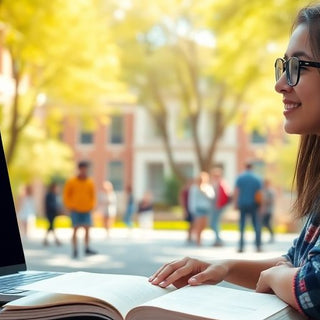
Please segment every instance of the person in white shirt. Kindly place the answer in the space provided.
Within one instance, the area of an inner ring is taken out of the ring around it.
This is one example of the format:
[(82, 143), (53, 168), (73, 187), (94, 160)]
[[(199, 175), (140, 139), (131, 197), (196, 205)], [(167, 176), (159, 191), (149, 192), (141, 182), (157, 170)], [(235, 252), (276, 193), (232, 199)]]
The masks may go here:
[(190, 212), (194, 219), (193, 226), (192, 234), (194, 235), (195, 239), (197, 245), (201, 246), (201, 236), (203, 231), (206, 227), (208, 223), (208, 217), (211, 211), (212, 211), (213, 201), (215, 194), (212, 186), (210, 183), (210, 178), (208, 172), (201, 172), (195, 182), (191, 186), (189, 191), (188, 204)]

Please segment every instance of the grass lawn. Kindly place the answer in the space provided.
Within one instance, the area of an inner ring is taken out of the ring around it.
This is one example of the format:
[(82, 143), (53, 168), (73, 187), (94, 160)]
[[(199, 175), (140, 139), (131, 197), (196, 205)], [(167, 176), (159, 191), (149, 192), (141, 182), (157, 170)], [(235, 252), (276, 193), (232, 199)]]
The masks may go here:
[[(172, 220), (168, 221), (164, 220), (159, 221), (155, 220), (154, 223), (154, 230), (187, 230), (188, 226), (188, 223), (182, 220)], [(72, 226), (70, 217), (65, 215), (61, 215), (63, 216), (58, 216), (55, 220), (55, 228), (69, 228)], [(226, 222), (222, 224), (221, 230), (238, 231), (238, 226), (236, 223)], [(38, 217), (36, 221), (36, 227), (45, 229), (48, 227), (48, 223), (46, 219), (42, 217)], [(275, 232), (280, 233), (285, 233), (288, 231), (286, 225), (279, 225), (275, 228)], [(103, 227), (102, 221), (99, 216), (94, 216), (94, 224), (93, 222), (94, 227)], [(120, 228), (125, 227), (125, 224), (121, 221), (115, 221), (115, 228)], [(248, 223), (247, 229), (252, 230), (252, 226)], [(137, 226), (136, 222), (134, 226)]]

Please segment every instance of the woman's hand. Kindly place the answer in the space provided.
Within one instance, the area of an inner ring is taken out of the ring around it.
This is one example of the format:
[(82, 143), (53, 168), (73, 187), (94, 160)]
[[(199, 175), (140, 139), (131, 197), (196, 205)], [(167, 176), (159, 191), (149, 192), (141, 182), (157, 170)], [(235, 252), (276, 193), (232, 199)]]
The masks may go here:
[(256, 290), (258, 292), (272, 293), (276, 289), (277, 285), (280, 285), (281, 281), (286, 274), (290, 273), (289, 270), (290, 268), (292, 271), (293, 267), (290, 262), (278, 262), (277, 265), (271, 268), (265, 270), (261, 272), (259, 279), (257, 283)]
[(219, 262), (221, 263), (210, 264), (199, 260), (187, 257), (183, 259), (178, 261), (174, 261), (163, 266), (148, 279), (152, 284), (161, 286), (162, 287), (166, 287), (171, 284), (178, 288), (182, 287), (188, 284), (191, 285), (198, 285), (203, 283), (207, 283), (214, 284), (221, 282), (226, 276), (228, 272), (228, 268), (226, 263)]
[(279, 262), (276, 266), (272, 267), (261, 272), (259, 279), (256, 286), (256, 291), (266, 293), (274, 293), (280, 298), (292, 306), (297, 309), (298, 308), (297, 304), (292, 288), (295, 276), (299, 268), (295, 268), (290, 262)]

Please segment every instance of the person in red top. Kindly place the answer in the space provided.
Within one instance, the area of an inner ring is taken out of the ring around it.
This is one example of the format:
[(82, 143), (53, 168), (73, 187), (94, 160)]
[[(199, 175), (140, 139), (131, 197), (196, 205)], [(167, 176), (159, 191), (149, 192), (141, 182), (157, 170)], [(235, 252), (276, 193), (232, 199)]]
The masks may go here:
[(213, 209), (211, 213), (210, 220), (210, 228), (214, 231), (215, 235), (215, 240), (213, 245), (218, 247), (223, 245), (223, 242), (220, 236), (221, 224), (221, 218), (224, 211), (227, 205), (230, 201), (230, 189), (225, 181), (222, 176), (222, 170), (220, 167), (216, 167), (211, 170), (211, 177), (214, 190), (216, 195), (214, 199)]
[(304, 225), (300, 233), (286, 254), (264, 259), (220, 259), (212, 263), (207, 262), (196, 259), (186, 258), (163, 265), (148, 280), (153, 284), (164, 288), (172, 284), (178, 287), (188, 285), (199, 285), (203, 283), (216, 284), (223, 280), (252, 289), (262, 293), (272, 293), (291, 306), (301, 312), (304, 317), (310, 319), (320, 319), (320, 180), (320, 167), (319, 163), (320, 153), (320, 24), (320, 4), (314, 4), (301, 9), (298, 14), (292, 28), (292, 32), (288, 46), (282, 58), (277, 58), (274, 65), (276, 80), (275, 89), (281, 95), (284, 120), (284, 129), (288, 134), (300, 134), (300, 142), (294, 175), (295, 189), (295, 201), (292, 208), (293, 213)]
[(74, 258), (78, 257), (77, 238), (77, 232), (80, 227), (83, 227), (85, 231), (85, 254), (89, 255), (97, 253), (89, 248), (89, 230), (92, 224), (91, 212), (96, 203), (95, 187), (92, 179), (88, 177), (88, 173), (89, 163), (85, 161), (81, 161), (78, 165), (78, 175), (68, 180), (65, 185), (63, 195), (64, 205), (69, 210), (71, 217), (73, 228), (72, 244), (73, 248), (73, 256)]

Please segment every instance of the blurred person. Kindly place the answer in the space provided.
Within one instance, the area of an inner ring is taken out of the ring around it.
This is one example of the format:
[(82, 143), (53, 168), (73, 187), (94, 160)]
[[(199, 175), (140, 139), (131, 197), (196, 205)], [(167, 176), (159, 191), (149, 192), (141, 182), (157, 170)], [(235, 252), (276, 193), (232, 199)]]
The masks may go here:
[(140, 228), (147, 231), (153, 229), (154, 213), (154, 211), (153, 206), (154, 206), (152, 193), (150, 191), (146, 191), (143, 195), (141, 200), (140, 200), (138, 204), (137, 215), (138, 223)]
[(187, 241), (190, 242), (192, 241), (192, 235), (193, 221), (193, 217), (189, 209), (188, 201), (190, 188), (192, 184), (192, 179), (188, 179), (187, 181), (182, 188), (179, 195), (179, 201), (183, 211), (184, 216), (184, 220), (188, 223), (187, 237)]
[(275, 192), (271, 185), (271, 181), (269, 179), (265, 179), (263, 184), (262, 193), (262, 200), (260, 210), (261, 217), (262, 223), (262, 227), (266, 227), (270, 234), (270, 238), (269, 242), (273, 242), (274, 240), (274, 231), (272, 225), (272, 220), (274, 209), (275, 196)]
[(261, 252), (261, 223), (259, 213), (259, 209), (260, 203), (257, 203), (257, 194), (260, 194), (262, 188), (262, 184), (260, 178), (253, 172), (253, 168), (252, 163), (247, 163), (244, 171), (237, 177), (235, 185), (234, 196), (234, 200), (235, 206), (240, 212), (239, 226), (240, 232), (240, 238), (238, 252), (243, 252), (245, 243), (244, 239), (246, 223), (247, 216), (250, 216), (255, 233), (255, 243), (257, 252)]
[(201, 172), (194, 183), (190, 187), (188, 198), (188, 207), (193, 217), (193, 223), (192, 232), (195, 238), (196, 243), (199, 247), (201, 244), (201, 236), (203, 231), (207, 226), (208, 221), (208, 217), (211, 211), (213, 206), (213, 201), (215, 196), (213, 188), (210, 182), (209, 174), (206, 172)]
[(52, 233), (55, 240), (56, 245), (60, 246), (62, 244), (61, 243), (56, 234), (54, 227), (54, 221), (56, 217), (61, 211), (61, 206), (58, 195), (58, 185), (54, 182), (48, 186), (47, 191), (45, 197), (45, 201), (44, 205), (45, 211), (45, 215), (49, 223), (48, 229), (47, 229), (43, 243), (44, 245), (48, 245), (48, 237), (50, 233)]
[(151, 276), (149, 280), (152, 284), (167, 287), (172, 284), (179, 288), (186, 285), (199, 285), (203, 283), (216, 284), (224, 280), (262, 293), (273, 294), (301, 313), (301, 318), (310, 319), (320, 319), (320, 275), (319, 271), (320, 259), (320, 203), (319, 199), (320, 189), (320, 168), (319, 164), (320, 148), (320, 72), (320, 4), (313, 4), (305, 7), (300, 10), (293, 24), (289, 44), (282, 58), (277, 58), (275, 64), (275, 73), (276, 79), (275, 90), (281, 95), (284, 121), (284, 128), (287, 133), (300, 135), (300, 142), (296, 160), (296, 165), (294, 175), (295, 191), (295, 201), (291, 210), (295, 219), (303, 222), (303, 227), (292, 244), (284, 254), (264, 259), (221, 259), (212, 263), (201, 261), (197, 259), (186, 258), (166, 264)]
[(24, 186), (24, 187), (18, 201), (18, 219), (20, 223), (21, 231), (23, 237), (28, 237), (30, 231), (35, 224), (36, 212), (36, 206), (33, 192), (33, 188), (32, 185), (28, 184)]
[(82, 227), (85, 231), (85, 254), (88, 255), (97, 254), (89, 246), (90, 239), (89, 236), (89, 231), (92, 224), (92, 218), (91, 214), (96, 202), (95, 189), (93, 181), (88, 176), (89, 163), (85, 161), (80, 161), (78, 164), (78, 174), (74, 177), (71, 178), (66, 182), (63, 193), (63, 200), (65, 207), (69, 210), (71, 217), (73, 229), (72, 241), (73, 253), (73, 257), (77, 259), (78, 255), (77, 232)]
[(133, 217), (136, 209), (135, 206), (134, 196), (133, 195), (132, 188), (131, 186), (127, 186), (126, 189), (126, 206), (124, 216), (124, 222), (128, 228), (132, 228), (133, 226)]
[(103, 215), (103, 223), (106, 230), (108, 236), (110, 235), (110, 231), (113, 226), (115, 222), (117, 211), (117, 198), (113, 185), (110, 181), (104, 181), (103, 184), (101, 192), (99, 194), (99, 203), (100, 209)]
[(215, 195), (213, 206), (210, 217), (210, 228), (214, 231), (215, 235), (215, 240), (213, 245), (218, 247), (223, 246), (223, 242), (220, 235), (221, 227), (221, 217), (230, 201), (231, 197), (230, 189), (227, 183), (223, 178), (223, 171), (220, 167), (216, 167), (211, 170), (211, 179)]

